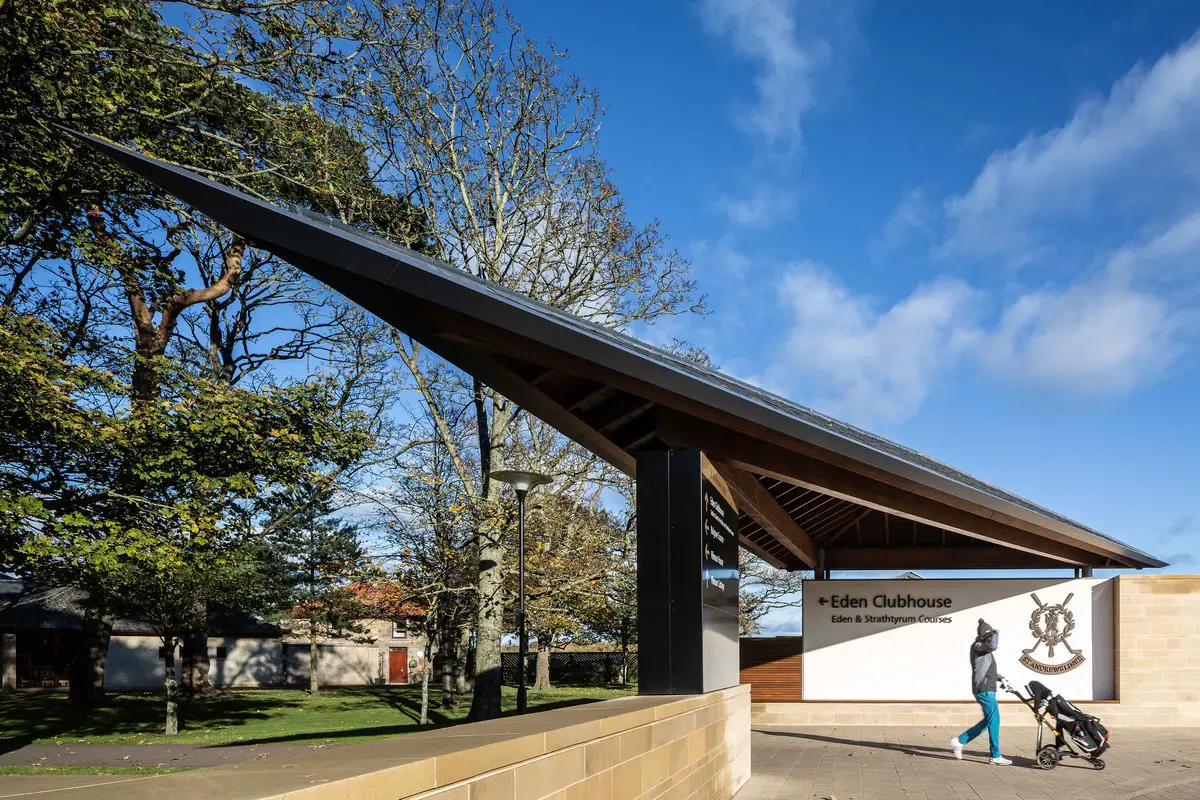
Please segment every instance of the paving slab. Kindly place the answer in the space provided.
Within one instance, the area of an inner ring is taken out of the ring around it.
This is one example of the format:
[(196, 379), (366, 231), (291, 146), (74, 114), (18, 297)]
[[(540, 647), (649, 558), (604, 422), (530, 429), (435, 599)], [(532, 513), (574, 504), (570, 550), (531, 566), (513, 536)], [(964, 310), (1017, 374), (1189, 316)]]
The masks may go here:
[(140, 744), (30, 744), (6, 751), (0, 743), (0, 765), (19, 766), (55, 766), (200, 768), (309, 753), (338, 746), (317, 742), (241, 745), (215, 745), (193, 744), (174, 745)]
[(0, 776), (0, 798), (8, 798), (47, 795), (67, 789), (83, 789), (117, 783), (135, 782), (148, 776), (112, 775), (114, 776), (60, 775), (32, 776), (15, 775), (11, 776)]
[(1085, 761), (1065, 761), (1053, 771), (1040, 770), (1034, 763), (1034, 730), (1010, 728), (1002, 732), (1002, 750), (1015, 763), (1011, 768), (988, 765), (986, 736), (967, 746), (962, 762), (954, 758), (948, 743), (957, 730), (919, 727), (825, 726), (755, 726), (752, 736), (752, 778), (735, 800), (1003, 800), (1200, 800), (1200, 729), (1131, 729), (1112, 732), (1112, 749), (1105, 755), (1106, 769), (1098, 771)]

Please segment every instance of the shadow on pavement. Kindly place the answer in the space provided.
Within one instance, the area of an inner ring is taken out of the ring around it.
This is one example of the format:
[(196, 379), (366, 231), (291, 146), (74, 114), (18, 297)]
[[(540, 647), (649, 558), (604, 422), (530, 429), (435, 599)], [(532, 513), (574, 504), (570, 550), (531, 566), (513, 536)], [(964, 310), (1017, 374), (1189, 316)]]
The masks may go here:
[[(947, 745), (943, 747), (906, 744), (893, 742), (880, 742), (840, 738), (797, 731), (785, 731), (765, 729), (757, 729), (763, 735), (793, 738), (817, 742), (903, 752), (909, 755), (940, 760), (956, 760)], [(1039, 769), (1032, 758), (1009, 755), (1014, 766)], [(1087, 762), (1081, 761), (1074, 763), (1069, 759), (1060, 763), (1059, 768), (1093, 769)], [(964, 751), (964, 753), (986, 759), (987, 753), (980, 751)]]

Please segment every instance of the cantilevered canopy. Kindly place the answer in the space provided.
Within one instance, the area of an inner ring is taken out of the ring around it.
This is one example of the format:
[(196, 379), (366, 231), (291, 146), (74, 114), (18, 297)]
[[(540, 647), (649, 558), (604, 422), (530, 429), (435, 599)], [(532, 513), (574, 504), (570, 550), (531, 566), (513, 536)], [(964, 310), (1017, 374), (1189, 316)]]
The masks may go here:
[(709, 455), (738, 497), (743, 545), (775, 565), (791, 569), (890, 569), (1096, 567), (1163, 567), (1164, 561), (909, 449), (633, 339), (469, 275), (453, 267), (305, 211), (277, 207), (174, 166), (93, 137), (78, 134), (81, 140), (261, 247), (328, 284), (466, 372), (471, 373), (631, 476), (639, 449), (698, 447)]

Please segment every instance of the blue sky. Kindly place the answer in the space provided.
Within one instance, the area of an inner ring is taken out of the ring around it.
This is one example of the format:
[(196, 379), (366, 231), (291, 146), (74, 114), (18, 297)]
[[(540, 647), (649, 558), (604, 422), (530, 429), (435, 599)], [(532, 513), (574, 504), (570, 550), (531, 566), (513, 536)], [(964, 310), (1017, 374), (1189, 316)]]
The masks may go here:
[(639, 332), (656, 343), (680, 336), (706, 347), (722, 369), (912, 446), (1174, 562), (1173, 571), (1195, 572), (1200, 554), (1200, 452), (1198, 343), (1200, 335), (1200, 4), (1190, 2), (947, 3), (738, 0), (585, 3), (514, 0), (510, 6), (532, 35), (568, 49), (573, 67), (609, 105), (602, 145), (636, 219), (660, 218), (679, 249), (691, 258), (712, 313)]

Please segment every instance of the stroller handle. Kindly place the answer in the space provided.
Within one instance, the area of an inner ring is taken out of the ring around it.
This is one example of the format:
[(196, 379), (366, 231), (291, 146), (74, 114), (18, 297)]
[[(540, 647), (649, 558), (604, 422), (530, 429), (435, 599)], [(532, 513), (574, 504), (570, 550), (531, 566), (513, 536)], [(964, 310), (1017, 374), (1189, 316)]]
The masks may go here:
[(1018, 689), (1012, 686), (1007, 679), (1002, 676), (998, 676), (998, 684), (1000, 689), (1013, 695), (1024, 702), (1028, 702), (1029, 698), (1024, 697)]

